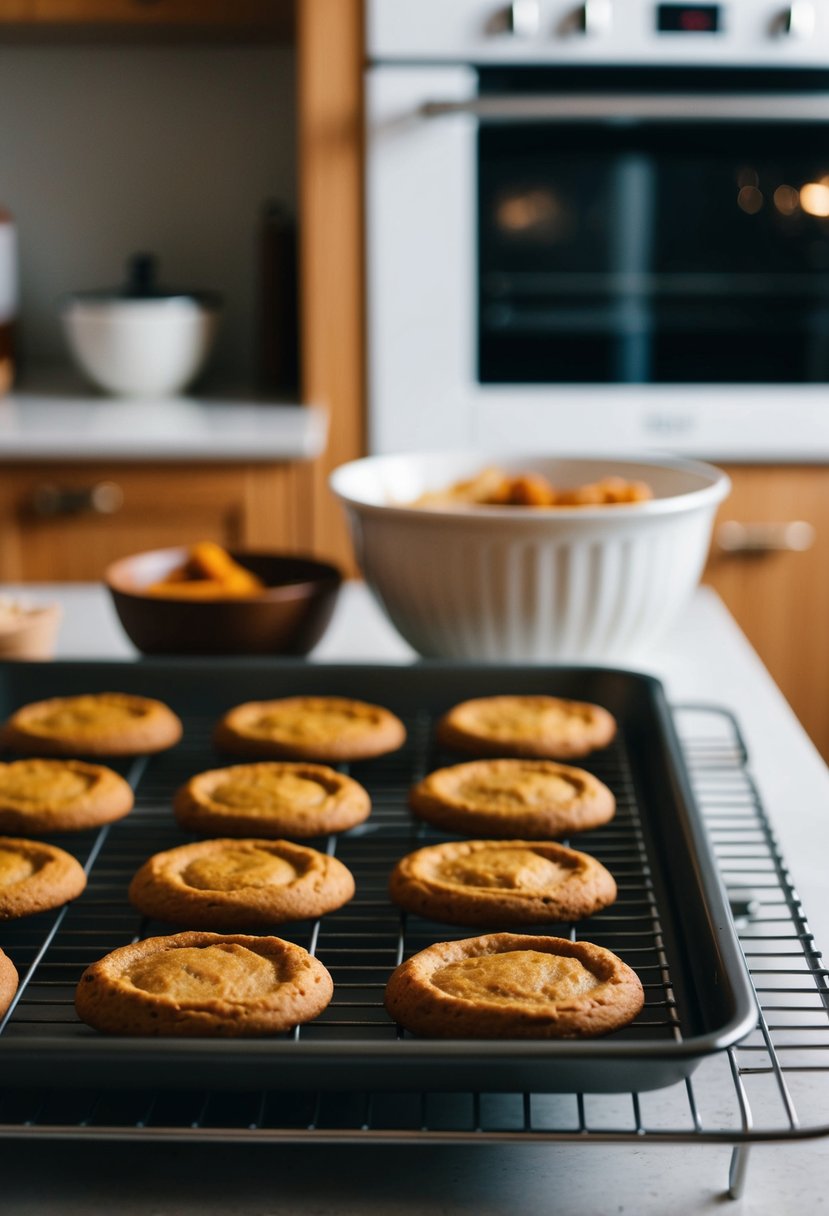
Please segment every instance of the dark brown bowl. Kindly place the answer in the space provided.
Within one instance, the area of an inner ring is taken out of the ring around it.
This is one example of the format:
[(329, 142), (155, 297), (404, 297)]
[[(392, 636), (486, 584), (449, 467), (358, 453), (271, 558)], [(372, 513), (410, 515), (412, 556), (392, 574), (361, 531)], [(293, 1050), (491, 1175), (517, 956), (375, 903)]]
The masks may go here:
[(233, 558), (265, 582), (267, 590), (254, 597), (196, 601), (169, 599), (144, 593), (144, 588), (161, 579), (186, 560), (188, 550), (184, 547), (143, 552), (118, 560), (106, 569), (104, 579), (125, 632), (142, 654), (215, 655), (259, 654), (304, 655), (320, 640), (331, 619), (342, 578), (337, 567), (311, 558), (256, 552), (232, 552)]

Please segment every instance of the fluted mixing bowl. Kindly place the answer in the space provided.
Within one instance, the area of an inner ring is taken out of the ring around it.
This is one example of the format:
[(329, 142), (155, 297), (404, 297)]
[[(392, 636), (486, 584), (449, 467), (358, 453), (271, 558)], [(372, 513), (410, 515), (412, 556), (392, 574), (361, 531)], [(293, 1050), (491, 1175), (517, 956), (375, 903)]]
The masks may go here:
[[(671, 625), (697, 585), (707, 555), (715, 510), (730, 488), (728, 476), (710, 465), (690, 461), (520, 457), (481, 452), (380, 455), (342, 465), (332, 473), (331, 487), (345, 508), (363, 575), (397, 630), (423, 656), (476, 660), (629, 660), (643, 654)], [(410, 505), (423, 492), (442, 489), (494, 465), (512, 473), (542, 472), (559, 490), (613, 477), (647, 482), (654, 495), (650, 500), (628, 504), (570, 507), (475, 506), (425, 509)]]

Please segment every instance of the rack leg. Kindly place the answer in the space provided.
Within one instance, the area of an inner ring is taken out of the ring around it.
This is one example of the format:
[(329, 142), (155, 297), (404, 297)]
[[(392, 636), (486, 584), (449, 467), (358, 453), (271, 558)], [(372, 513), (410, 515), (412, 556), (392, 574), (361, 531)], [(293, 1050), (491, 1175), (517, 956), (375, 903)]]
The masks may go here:
[(749, 1149), (748, 1145), (739, 1145), (733, 1149), (730, 1163), (728, 1193), (729, 1199), (736, 1200), (742, 1196), (745, 1186), (748, 1165)]

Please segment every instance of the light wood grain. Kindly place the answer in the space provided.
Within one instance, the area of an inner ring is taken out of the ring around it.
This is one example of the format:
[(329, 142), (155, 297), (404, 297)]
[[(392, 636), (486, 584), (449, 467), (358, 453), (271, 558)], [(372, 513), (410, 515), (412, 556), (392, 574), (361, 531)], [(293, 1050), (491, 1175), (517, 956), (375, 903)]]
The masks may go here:
[(825, 758), (829, 761), (829, 466), (727, 466), (733, 485), (732, 494), (721, 507), (717, 521), (782, 523), (802, 519), (815, 527), (814, 547), (805, 552), (783, 552), (754, 555), (733, 555), (719, 551), (715, 541), (704, 579), (717, 589)]
[(340, 561), (350, 561), (351, 550), (343, 517), (326, 484), (332, 467), (363, 454), (365, 442), (364, 276), (363, 271), (363, 201), (362, 0), (302, 0), (297, 13), (298, 63), (301, 326), (301, 368), (303, 400), (323, 404), (330, 410), (330, 437), (326, 454), (304, 476), (313, 511), (314, 548), (319, 552)]
[[(228, 547), (272, 549), (306, 553), (310, 547), (310, 528), (297, 491), (297, 465), (121, 464), (91, 464), (6, 466), (0, 481), (0, 581), (97, 581), (108, 563), (129, 553), (211, 539)], [(52, 485), (65, 489), (82, 489), (104, 481), (114, 482), (123, 492), (123, 505), (111, 516), (87, 512), (43, 518), (32, 506), (37, 487)]]

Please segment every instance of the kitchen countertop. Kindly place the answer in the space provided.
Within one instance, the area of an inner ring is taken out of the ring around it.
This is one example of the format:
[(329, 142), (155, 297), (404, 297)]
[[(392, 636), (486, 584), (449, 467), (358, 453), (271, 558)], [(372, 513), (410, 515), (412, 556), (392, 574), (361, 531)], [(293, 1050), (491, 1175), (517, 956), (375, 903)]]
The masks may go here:
[[(82, 1216), (93, 1210), (159, 1216), (287, 1216), (423, 1216), (449, 1212), (493, 1216), (515, 1212), (560, 1213), (564, 1216), (603, 1216), (612, 1213), (660, 1216), (671, 1210), (693, 1215), (729, 1211), (760, 1216), (795, 1216), (822, 1210), (829, 1171), (829, 1139), (782, 1145), (760, 1145), (752, 1150), (745, 1196), (730, 1207), (723, 1200), (730, 1150), (726, 1146), (601, 1145), (359, 1146), (176, 1145), (15, 1142), (0, 1143), (4, 1209), (18, 1216)], [(727, 706), (736, 713), (748, 746), (752, 770), (819, 946), (829, 947), (829, 908), (825, 879), (829, 854), (829, 772), (749, 645), (713, 591), (700, 588), (670, 636), (638, 666), (662, 678), (671, 702), (704, 702)], [(330, 629), (311, 657), (316, 661), (406, 662), (413, 654), (387, 624), (361, 584), (346, 585)], [(58, 657), (130, 658), (136, 654), (122, 633), (103, 588), (60, 585), (27, 588), (36, 600), (60, 599), (65, 611)], [(819, 1075), (813, 1082), (816, 1109), (829, 1118), (829, 1091)]]
[(0, 461), (87, 461), (110, 460), (141, 461), (251, 461), (260, 462), (313, 459), (325, 449), (328, 416), (322, 407), (259, 401), (244, 393), (213, 398), (181, 397), (162, 399), (108, 398), (75, 388), (71, 391), (16, 391), (0, 399)]

